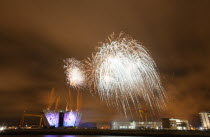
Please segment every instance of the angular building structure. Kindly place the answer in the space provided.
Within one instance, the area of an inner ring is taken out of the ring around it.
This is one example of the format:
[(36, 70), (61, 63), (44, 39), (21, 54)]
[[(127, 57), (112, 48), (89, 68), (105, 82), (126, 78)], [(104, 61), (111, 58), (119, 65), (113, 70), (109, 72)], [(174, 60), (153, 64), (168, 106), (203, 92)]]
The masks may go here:
[(44, 119), (44, 126), (48, 128), (52, 127), (56, 128), (61, 127), (77, 127), (79, 125), (81, 117), (81, 113), (80, 113), (76, 111), (68, 111), (60, 110), (62, 111), (56, 110), (45, 110), (43, 111), (44, 115), (43, 117)]
[(199, 113), (201, 124), (203, 129), (210, 129), (210, 112), (201, 112)]

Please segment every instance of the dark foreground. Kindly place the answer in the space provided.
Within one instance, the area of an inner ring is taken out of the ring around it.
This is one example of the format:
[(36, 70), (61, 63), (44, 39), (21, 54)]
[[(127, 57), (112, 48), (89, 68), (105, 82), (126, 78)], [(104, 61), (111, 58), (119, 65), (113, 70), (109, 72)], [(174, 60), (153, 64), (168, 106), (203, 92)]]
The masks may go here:
[(210, 137), (210, 131), (190, 131), (170, 130), (106, 130), (88, 129), (46, 129), (20, 129), (18, 130), (7, 130), (0, 133), (0, 135), (99, 135), (118, 136), (147, 136), (174, 137), (178, 136), (189, 137), (205, 137), (209, 136)]

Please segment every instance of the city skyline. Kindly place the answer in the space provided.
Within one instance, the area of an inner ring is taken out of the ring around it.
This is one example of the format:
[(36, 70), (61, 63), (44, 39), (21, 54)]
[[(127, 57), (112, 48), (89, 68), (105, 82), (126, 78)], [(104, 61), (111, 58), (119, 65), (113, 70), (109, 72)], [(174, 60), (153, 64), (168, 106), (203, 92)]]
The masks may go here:
[[(209, 1), (193, 1), (191, 2), (183, 1), (109, 1), (57, 2), (56, 1), (34, 2), (23, 1), (10, 3), (5, 1), (0, 3), (0, 55), (1, 59), (0, 68), (0, 90), (1, 94), (0, 99), (0, 122), (8, 122), (19, 121), (24, 110), (28, 110), (39, 113), (44, 109), (47, 103), (46, 97), (54, 87), (57, 95), (64, 96), (70, 87), (66, 84), (66, 78), (63, 67), (63, 59), (73, 57), (80, 60), (91, 56), (100, 41), (104, 42), (107, 37), (114, 32), (118, 33), (122, 30), (143, 44), (148, 49), (158, 68), (164, 88), (169, 98), (167, 104), (166, 110), (156, 117), (170, 117), (184, 119), (188, 119), (190, 124), (199, 126), (199, 112), (209, 111), (210, 105), (210, 87), (209, 78), (210, 70), (209, 55), (210, 48), (209, 44), (210, 30), (210, 12), (208, 7)], [(120, 114), (113, 109), (106, 106), (106, 104), (100, 101), (97, 95), (92, 96), (88, 91), (83, 91), (82, 108), (86, 121), (113, 121), (120, 118)], [(65, 108), (65, 101), (61, 102), (61, 108)]]

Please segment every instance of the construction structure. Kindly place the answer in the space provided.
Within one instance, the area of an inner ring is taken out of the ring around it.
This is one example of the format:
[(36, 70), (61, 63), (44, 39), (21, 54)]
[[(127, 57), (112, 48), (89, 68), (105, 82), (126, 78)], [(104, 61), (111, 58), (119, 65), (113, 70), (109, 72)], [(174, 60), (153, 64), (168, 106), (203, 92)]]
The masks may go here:
[(39, 119), (39, 128), (43, 127), (42, 126), (43, 116), (44, 115), (32, 114), (23, 113), (20, 123), (21, 128), (22, 127), (25, 127), (25, 117), (38, 117)]
[(148, 120), (148, 114), (146, 110), (139, 110), (140, 115), (143, 120), (143, 121), (147, 122)]

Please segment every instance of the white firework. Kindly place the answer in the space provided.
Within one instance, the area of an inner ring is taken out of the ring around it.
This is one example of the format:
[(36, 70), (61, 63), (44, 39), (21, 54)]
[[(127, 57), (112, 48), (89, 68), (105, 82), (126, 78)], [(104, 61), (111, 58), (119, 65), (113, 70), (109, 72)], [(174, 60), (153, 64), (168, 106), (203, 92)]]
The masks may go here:
[(164, 90), (161, 85), (160, 77), (156, 69), (157, 69), (156, 65), (152, 58), (148, 52), (145, 47), (144, 47), (135, 40), (128, 36), (122, 33), (116, 38), (114, 34), (109, 37), (109, 43), (102, 43), (95, 54), (86, 63), (87, 71), (90, 84), (99, 94), (100, 98), (108, 104), (124, 110), (125, 114), (130, 110), (130, 105), (132, 105), (137, 109), (141, 109), (141, 105), (145, 104), (153, 110), (156, 108), (159, 110), (164, 109), (166, 96)]
[(64, 68), (67, 70), (65, 71), (67, 78), (67, 83), (71, 86), (75, 88), (83, 88), (85, 85), (85, 73), (83, 68), (83, 64), (79, 61), (73, 58), (69, 58), (63, 61), (65, 62)]

